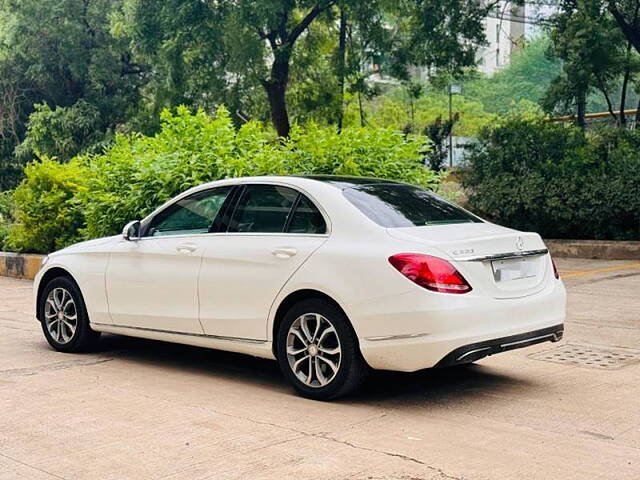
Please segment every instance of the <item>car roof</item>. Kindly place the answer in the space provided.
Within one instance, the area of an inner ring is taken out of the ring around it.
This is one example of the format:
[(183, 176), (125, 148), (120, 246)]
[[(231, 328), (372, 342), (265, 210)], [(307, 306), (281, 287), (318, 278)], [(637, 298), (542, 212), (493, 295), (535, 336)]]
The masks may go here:
[(401, 182), (371, 177), (342, 176), (334, 175), (292, 175), (290, 176), (256, 176), (238, 177), (223, 179), (199, 185), (189, 190), (196, 191), (220, 185), (240, 184), (256, 182), (273, 183), (278, 183), (282, 182), (301, 186), (310, 181), (317, 182), (343, 190), (349, 188), (355, 188), (367, 185), (407, 185)]
[(327, 183), (342, 189), (368, 185), (391, 184), (398, 185), (403, 185), (402, 183), (395, 181), (371, 177), (342, 176), (334, 175), (304, 175), (300, 177)]

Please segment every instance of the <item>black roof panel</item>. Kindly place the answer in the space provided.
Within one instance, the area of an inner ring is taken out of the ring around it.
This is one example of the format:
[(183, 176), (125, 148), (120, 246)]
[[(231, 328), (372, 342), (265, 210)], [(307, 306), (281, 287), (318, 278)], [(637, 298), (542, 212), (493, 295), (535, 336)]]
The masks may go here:
[(370, 177), (343, 176), (333, 175), (302, 175), (301, 177), (331, 184), (342, 189), (355, 187), (364, 185), (381, 184), (393, 184), (402, 185), (402, 183), (394, 181)]

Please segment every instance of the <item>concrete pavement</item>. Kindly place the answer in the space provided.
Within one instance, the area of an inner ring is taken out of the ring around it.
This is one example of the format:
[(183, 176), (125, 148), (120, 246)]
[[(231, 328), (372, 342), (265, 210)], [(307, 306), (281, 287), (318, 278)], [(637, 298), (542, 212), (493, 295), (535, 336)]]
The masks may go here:
[[(329, 404), (297, 398), (281, 377), (275, 363), (222, 352), (105, 335), (98, 353), (79, 355), (60, 354), (50, 349), (31, 315), (31, 282), (0, 277), (0, 479), (238, 479), (242, 478), (399, 479), (640, 479), (640, 356), (640, 286), (640, 265), (633, 261), (558, 260), (570, 297), (565, 341), (502, 353), (470, 366), (411, 374), (375, 373), (359, 395)], [(611, 354), (629, 357), (627, 364), (613, 362), (609, 367), (585, 364), (589, 355), (614, 358)]]

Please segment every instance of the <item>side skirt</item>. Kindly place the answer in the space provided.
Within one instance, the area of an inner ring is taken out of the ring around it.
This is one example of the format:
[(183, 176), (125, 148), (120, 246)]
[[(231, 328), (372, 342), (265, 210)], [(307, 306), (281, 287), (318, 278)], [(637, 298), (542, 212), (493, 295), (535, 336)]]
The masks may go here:
[(96, 323), (91, 322), (91, 328), (96, 331), (134, 337), (170, 342), (239, 353), (250, 355), (261, 358), (270, 359), (275, 359), (272, 350), (270, 341), (219, 336), (202, 334), (192, 334), (146, 328)]

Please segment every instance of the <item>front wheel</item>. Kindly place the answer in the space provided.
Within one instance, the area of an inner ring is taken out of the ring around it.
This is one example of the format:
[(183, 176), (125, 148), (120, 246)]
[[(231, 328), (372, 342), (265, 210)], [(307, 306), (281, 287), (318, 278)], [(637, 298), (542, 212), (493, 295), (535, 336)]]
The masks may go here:
[(368, 368), (360, 352), (356, 335), (343, 311), (330, 302), (320, 299), (308, 299), (295, 304), (286, 314), (278, 329), (277, 338), (277, 356), (280, 367), (284, 375), (301, 395), (315, 400), (330, 400), (346, 395), (356, 390), (363, 382), (368, 372)]
[(52, 280), (45, 286), (39, 305), (38, 317), (41, 321), (43, 332), (48, 342), (54, 349), (64, 352), (77, 352), (91, 350), (96, 344), (100, 334), (90, 328), (88, 316), (82, 295), (76, 284), (69, 277), (59, 277)]

